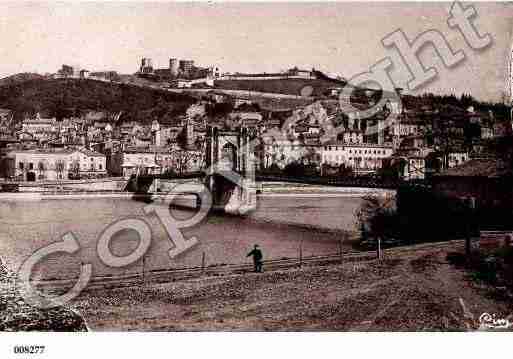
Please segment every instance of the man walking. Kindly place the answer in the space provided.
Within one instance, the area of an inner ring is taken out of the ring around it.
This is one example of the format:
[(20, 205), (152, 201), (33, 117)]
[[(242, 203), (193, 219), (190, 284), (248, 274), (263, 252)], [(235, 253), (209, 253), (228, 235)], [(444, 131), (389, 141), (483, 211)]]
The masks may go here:
[(258, 244), (255, 244), (253, 250), (250, 251), (247, 255), (247, 257), (251, 256), (253, 257), (254, 267), (254, 271), (257, 272), (262, 272), (262, 262), (263, 256), (262, 252), (259, 248)]

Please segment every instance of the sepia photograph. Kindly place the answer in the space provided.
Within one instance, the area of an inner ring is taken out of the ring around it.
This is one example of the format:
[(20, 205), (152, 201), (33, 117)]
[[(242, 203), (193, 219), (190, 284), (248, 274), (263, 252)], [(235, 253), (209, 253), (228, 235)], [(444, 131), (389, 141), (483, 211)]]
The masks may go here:
[[(0, 358), (70, 358), (117, 357), (115, 352), (88, 351), (125, 346), (124, 358), (139, 358), (146, 339), (173, 346), (178, 337), (190, 342), (188, 351), (203, 350), (203, 355), (214, 356), (215, 337), (228, 349), (239, 348), (235, 356), (263, 357), (281, 344), (312, 345), (329, 337), (338, 346), (360, 337), (360, 345), (386, 349), (392, 343), (379, 339), (400, 331), (403, 341), (421, 333), (491, 333), (504, 343), (513, 325), (513, 2), (288, 2), (44, 1), (0, 2)], [(325, 357), (331, 351), (318, 352), (280, 352), (280, 356)]]

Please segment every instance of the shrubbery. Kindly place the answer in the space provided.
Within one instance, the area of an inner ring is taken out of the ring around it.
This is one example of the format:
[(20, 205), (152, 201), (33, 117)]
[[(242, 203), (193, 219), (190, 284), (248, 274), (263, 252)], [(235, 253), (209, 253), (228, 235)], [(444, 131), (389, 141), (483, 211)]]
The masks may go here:
[(460, 238), (464, 238), (468, 231), (473, 236), (479, 235), (479, 224), (476, 218), (476, 213), (469, 210), (461, 201), (435, 194), (430, 189), (422, 187), (405, 186), (398, 189), (394, 205), (392, 200), (374, 196), (365, 197), (362, 205), (357, 215), (358, 223), (363, 233), (362, 238), (366, 245), (374, 245), (375, 239), (380, 238), (388, 245), (409, 244), (438, 241)]
[(356, 214), (358, 226), (361, 232), (361, 245), (369, 249), (375, 248), (377, 239), (381, 239), (383, 245), (395, 245), (399, 244), (398, 218), (396, 209), (393, 203), (393, 198), (370, 195), (364, 197), (362, 204)]
[(474, 278), (479, 281), (498, 286), (505, 286), (513, 289), (513, 247), (509, 246), (488, 251), (484, 250), (473, 252), (471, 256), (467, 258), (461, 253), (449, 253), (447, 256), (448, 261), (452, 264), (459, 267), (465, 267), (472, 271)]
[(314, 176), (318, 175), (317, 167), (314, 165), (306, 165), (300, 162), (296, 161), (295, 161), (286, 165), (284, 169), (283, 168), (283, 172), (286, 176), (295, 177), (301, 177)]

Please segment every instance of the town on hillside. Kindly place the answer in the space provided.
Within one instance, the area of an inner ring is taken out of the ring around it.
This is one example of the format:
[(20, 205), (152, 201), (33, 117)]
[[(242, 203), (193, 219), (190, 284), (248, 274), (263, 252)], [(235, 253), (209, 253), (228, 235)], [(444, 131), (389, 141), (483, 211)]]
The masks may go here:
[[(341, 98), (341, 92), (345, 84), (344, 79), (332, 79), (316, 70), (304, 71), (295, 67), (285, 73), (267, 74), (220, 74), (217, 67), (196, 67), (193, 61), (170, 59), (168, 69), (154, 69), (151, 59), (143, 58), (139, 69), (132, 77), (148, 79), (161, 86), (163, 91), (175, 81), (193, 81), (204, 77), (211, 80), (211, 86), (187, 92), (195, 98), (178, 113), (162, 112), (140, 120), (127, 111), (106, 108), (100, 109), (80, 108), (79, 102), (63, 113), (43, 103), (40, 111), (29, 110), (21, 113), (15, 109), (2, 108), (0, 112), (1, 178), (5, 181), (43, 181), (129, 176), (136, 174), (181, 175), (205, 170), (205, 140), (209, 127), (225, 128), (243, 125), (254, 127), (255, 171), (262, 174), (342, 178), (359, 177), (402, 180), (423, 180), (443, 171), (476, 160), (494, 160), (493, 146), (495, 139), (512, 135), (512, 122), (504, 105), (481, 103), (469, 96), (404, 96), (398, 88), (396, 100), (387, 102), (370, 117), (362, 118), (361, 112), (379, 102), (380, 91), (355, 87), (351, 98)], [(215, 82), (224, 79), (250, 86), (253, 81), (260, 86), (267, 81), (294, 81), (300, 79), (310, 93), (306, 95), (268, 92), (267, 97), (248, 94), (244, 91), (216, 86)], [(64, 65), (58, 72), (39, 81), (115, 81), (112, 72), (90, 73), (83, 69)], [(120, 81), (116, 86), (128, 86)], [(58, 82), (54, 86), (66, 86)]]

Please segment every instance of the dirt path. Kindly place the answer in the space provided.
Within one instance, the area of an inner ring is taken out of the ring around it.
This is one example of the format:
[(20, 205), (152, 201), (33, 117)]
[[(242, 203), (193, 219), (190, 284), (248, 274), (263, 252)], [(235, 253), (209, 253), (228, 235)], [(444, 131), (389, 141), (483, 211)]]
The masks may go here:
[[(162, 330), (169, 331), (222, 330), (297, 330), (384, 330), (388, 331), (419, 330), (465, 330), (470, 322), (467, 313), (473, 313), (475, 321), (483, 312), (494, 313), (505, 316), (513, 311), (513, 303), (502, 301), (489, 297), (487, 289), (472, 282), (467, 273), (450, 265), (446, 259), (448, 249), (427, 249), (412, 253), (396, 255), (381, 262), (372, 261), (276, 271), (260, 274), (246, 274), (212, 277), (141, 287), (131, 287), (106, 290), (99, 289), (86, 292), (74, 303), (74, 307), (83, 315), (92, 330)], [(467, 309), (466, 319), (460, 298)]]

